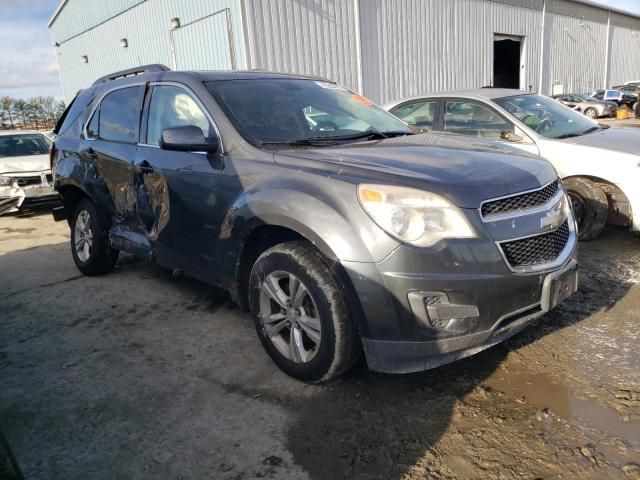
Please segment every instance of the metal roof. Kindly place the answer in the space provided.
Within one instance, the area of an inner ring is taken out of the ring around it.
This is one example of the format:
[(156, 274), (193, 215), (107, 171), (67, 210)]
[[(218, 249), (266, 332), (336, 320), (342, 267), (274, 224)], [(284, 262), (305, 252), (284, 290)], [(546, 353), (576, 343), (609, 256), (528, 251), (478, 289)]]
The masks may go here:
[[(614, 12), (625, 15), (637, 18), (640, 18), (640, 14), (631, 12), (626, 10), (611, 6), (600, 3), (594, 0), (568, 0), (574, 2), (579, 3), (601, 9), (602, 10)], [(51, 26), (65, 6), (69, 0), (62, 0), (52, 15), (48, 22), (48, 27), (52, 27)]]

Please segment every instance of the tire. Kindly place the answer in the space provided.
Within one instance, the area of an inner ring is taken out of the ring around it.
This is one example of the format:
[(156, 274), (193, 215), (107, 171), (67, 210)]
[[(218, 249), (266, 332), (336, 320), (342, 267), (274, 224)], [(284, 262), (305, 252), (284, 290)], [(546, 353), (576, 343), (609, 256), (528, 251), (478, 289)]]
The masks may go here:
[(564, 181), (565, 188), (569, 196), (578, 226), (578, 232), (579, 240), (585, 241), (594, 239), (600, 235), (606, 223), (608, 215), (609, 209), (606, 193), (595, 183), (585, 178), (571, 178)]
[(97, 209), (93, 202), (86, 198), (79, 202), (74, 213), (71, 225), (71, 250), (74, 261), (78, 269), (84, 274), (90, 276), (105, 274), (113, 268), (117, 260), (119, 252), (110, 246), (108, 237), (110, 225), (110, 221), (105, 213)]
[(277, 245), (263, 252), (256, 261), (251, 272), (248, 291), (251, 310), (257, 333), (263, 346), (276, 365), (287, 374), (299, 380), (311, 383), (325, 382), (347, 371), (358, 359), (361, 349), (357, 329), (338, 281), (327, 265), (323, 256), (306, 242), (296, 241)]
[(584, 115), (592, 119), (594, 119), (598, 117), (598, 113), (597, 110), (591, 107), (590, 107), (586, 109), (585, 108)]

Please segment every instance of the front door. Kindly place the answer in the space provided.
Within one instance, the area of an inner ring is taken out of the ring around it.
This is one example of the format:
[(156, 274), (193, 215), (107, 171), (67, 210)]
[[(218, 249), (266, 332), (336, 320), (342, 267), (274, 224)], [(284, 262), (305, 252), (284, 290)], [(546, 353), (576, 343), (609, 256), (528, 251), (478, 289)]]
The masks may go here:
[(199, 127), (207, 138), (218, 135), (203, 106), (189, 90), (178, 84), (158, 83), (148, 92), (143, 119), (143, 137), (147, 141), (140, 145), (135, 161), (137, 179), (138, 215), (140, 224), (146, 233), (160, 262), (207, 278), (216, 282), (215, 253), (224, 211), (219, 204), (219, 178), (222, 166), (222, 155), (193, 152), (167, 151), (160, 148), (160, 139), (162, 131), (167, 128), (190, 125)]
[(538, 148), (534, 142), (512, 122), (485, 103), (474, 100), (452, 98), (443, 100), (444, 104), (442, 119), (442, 130), (449, 132), (484, 139), (504, 142), (509, 145), (537, 155), (539, 154)]

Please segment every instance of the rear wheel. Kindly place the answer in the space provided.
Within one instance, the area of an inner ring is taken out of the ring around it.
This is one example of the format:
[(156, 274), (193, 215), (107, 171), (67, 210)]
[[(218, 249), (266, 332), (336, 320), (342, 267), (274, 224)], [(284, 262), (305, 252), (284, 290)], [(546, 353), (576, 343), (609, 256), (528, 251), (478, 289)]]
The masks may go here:
[(349, 369), (356, 361), (360, 352), (357, 331), (338, 282), (320, 254), (308, 244), (296, 241), (277, 245), (264, 252), (255, 262), (250, 276), (249, 297), (257, 333), (265, 349), (275, 363), (287, 374), (297, 379), (312, 383), (325, 381), (335, 377)]
[(110, 223), (107, 215), (99, 211), (89, 199), (85, 198), (79, 202), (74, 214), (71, 226), (71, 250), (74, 261), (78, 269), (85, 275), (99, 275), (109, 272), (116, 263), (119, 252), (110, 246), (108, 236)]
[(592, 119), (597, 118), (598, 114), (597, 110), (593, 108), (589, 107), (584, 112), (584, 114), (588, 117)]
[(596, 183), (584, 178), (571, 178), (564, 181), (565, 188), (570, 199), (575, 217), (578, 225), (579, 240), (591, 240), (596, 238), (602, 232), (607, 220), (609, 208), (606, 194)]

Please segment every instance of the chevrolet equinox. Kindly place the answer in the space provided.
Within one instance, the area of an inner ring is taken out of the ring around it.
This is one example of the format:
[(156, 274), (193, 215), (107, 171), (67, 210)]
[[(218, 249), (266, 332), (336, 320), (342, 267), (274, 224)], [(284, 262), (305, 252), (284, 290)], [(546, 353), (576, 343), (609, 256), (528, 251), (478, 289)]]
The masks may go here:
[(78, 269), (88, 276), (111, 271), (121, 250), (226, 289), (242, 308), (252, 313), (258, 336), (273, 361), (290, 376), (309, 382), (320, 382), (339, 375), (353, 365), (363, 350), (371, 370), (401, 373), (428, 369), (477, 353), (513, 335), (577, 289), (576, 226), (563, 186), (549, 162), (487, 141), (416, 131), (359, 95), (329, 80), (263, 72), (173, 72), (160, 65), (150, 65), (105, 76), (78, 93), (59, 123), (51, 156), (55, 186), (64, 204), (53, 212), (57, 220), (67, 219), (71, 230), (71, 252)]

